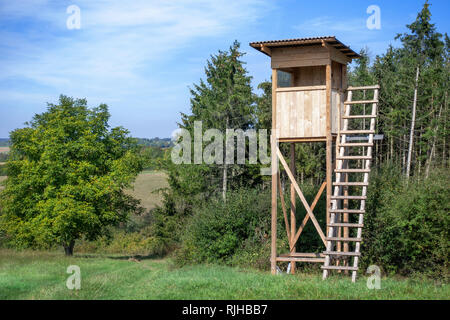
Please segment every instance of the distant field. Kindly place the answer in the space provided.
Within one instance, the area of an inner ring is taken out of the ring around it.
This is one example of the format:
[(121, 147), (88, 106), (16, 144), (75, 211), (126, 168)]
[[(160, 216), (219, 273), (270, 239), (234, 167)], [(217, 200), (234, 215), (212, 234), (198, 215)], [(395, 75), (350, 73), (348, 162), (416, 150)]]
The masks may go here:
[[(312, 299), (450, 299), (450, 289), (448, 285), (427, 280), (418, 280), (391, 278), (382, 278), (380, 290), (369, 290), (366, 285), (367, 277), (361, 276), (354, 285), (349, 278), (334, 275), (325, 281), (321, 280), (321, 274), (305, 274), (274, 276), (269, 273), (215, 265), (199, 265), (174, 268), (169, 259), (146, 259), (139, 261), (130, 261), (127, 256), (76, 255), (69, 258), (58, 252), (37, 252), (27, 251), (19, 252), (0, 248), (0, 299), (297, 299), (301, 300)], [(69, 275), (65, 271), (70, 264), (80, 266), (81, 278), (81, 290), (70, 290), (65, 286)]]
[[(164, 172), (156, 171), (145, 171), (140, 173), (136, 180), (134, 187), (134, 190), (129, 190), (128, 193), (132, 195), (136, 198), (141, 200), (141, 205), (148, 210), (153, 208), (161, 203), (162, 198), (159, 193), (155, 194), (151, 192), (161, 188), (168, 186), (167, 181), (167, 177)], [(6, 179), (6, 176), (0, 176), (0, 182)], [(4, 186), (0, 186), (0, 190), (2, 190)]]
[(0, 153), (8, 153), (10, 151), (10, 147), (0, 147)]
[[(1, 183), (2, 182), (8, 177), (4, 176), (0, 176), (0, 185)], [(0, 186), (0, 191), (4, 188), (1, 184)]]
[(166, 173), (159, 171), (145, 171), (140, 173), (135, 182), (134, 186), (134, 190), (127, 191), (136, 198), (141, 200), (141, 205), (148, 210), (153, 208), (161, 203), (162, 198), (160, 193), (151, 193), (159, 188), (168, 187), (167, 178)]

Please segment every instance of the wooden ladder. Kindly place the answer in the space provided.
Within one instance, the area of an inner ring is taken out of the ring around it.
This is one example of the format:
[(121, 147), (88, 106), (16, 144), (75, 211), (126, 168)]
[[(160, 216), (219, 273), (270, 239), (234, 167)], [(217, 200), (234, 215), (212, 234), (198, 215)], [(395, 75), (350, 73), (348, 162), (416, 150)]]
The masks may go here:
[[(343, 122), (343, 130), (338, 129), (338, 134), (336, 140), (336, 161), (334, 191), (330, 205), (330, 222), (327, 226), (326, 251), (323, 252), (325, 259), (323, 266), (323, 279), (326, 279), (330, 270), (342, 270), (347, 273), (352, 270), (352, 282), (356, 282), (360, 249), (366, 198), (371, 162), (377, 112), (379, 85), (360, 87), (348, 87), (347, 100), (344, 104), (344, 115), (340, 115)], [(364, 111), (366, 104), (372, 104), (371, 114), (363, 114), (351, 115), (351, 107), (357, 105), (364, 105)], [(366, 96), (366, 91), (373, 90), (373, 99), (352, 101), (353, 91), (362, 91)], [(348, 121), (360, 119), (363, 125), (363, 129), (351, 129)], [(363, 174), (363, 181), (349, 181), (350, 174)], [(361, 188), (361, 194), (349, 195), (349, 188)], [(352, 148), (357, 148), (364, 155), (350, 155)], [(358, 204), (359, 201), (359, 209), (348, 209), (349, 203)], [(358, 215), (358, 221), (350, 222), (350, 215)], [(349, 162), (356, 162), (361, 168), (351, 168)], [(365, 119), (370, 119), (370, 126), (368, 131), (365, 127)], [(350, 237), (350, 231), (354, 232), (356, 228), (356, 236)], [(353, 257), (353, 266), (349, 266), (348, 261)], [(368, 141), (366, 142), (351, 142), (359, 139)], [(350, 242), (354, 250), (350, 252)], [(342, 243), (344, 248), (342, 251)]]

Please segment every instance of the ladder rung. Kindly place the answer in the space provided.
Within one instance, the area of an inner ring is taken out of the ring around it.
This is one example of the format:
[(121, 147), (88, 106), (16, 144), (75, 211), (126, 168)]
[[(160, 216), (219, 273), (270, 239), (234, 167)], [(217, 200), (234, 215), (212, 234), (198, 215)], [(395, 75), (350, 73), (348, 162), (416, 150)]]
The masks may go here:
[(347, 88), (347, 91), (365, 90), (371, 90), (378, 89), (381, 87), (378, 85), (374, 85), (372, 86), (367, 86), (353, 87), (351, 86)]
[(365, 212), (365, 210), (353, 209), (330, 209), (329, 213), (330, 212), (337, 213), (347, 213), (364, 214)]
[(370, 169), (335, 169), (335, 172), (338, 173), (370, 173)]
[(342, 119), (357, 119), (372, 118), (376, 118), (376, 115), (353, 115), (345, 116), (346, 115), (342, 116)]
[(362, 240), (362, 238), (358, 238), (344, 237), (327, 237), (326, 240), (329, 241), (343, 241), (348, 242), (346, 241), (353, 242), (361, 242)]
[(368, 146), (366, 147), (373, 146), (373, 143), (341, 143), (340, 142), (339, 147), (361, 147)]
[(334, 200), (365, 200), (368, 198), (365, 196), (332, 196), (331, 199)]
[(368, 130), (344, 130), (339, 132), (341, 133), (339, 134), (347, 134), (345, 135), (350, 134), (374, 134), (375, 132), (376, 131)]
[(276, 260), (282, 262), (287, 262), (291, 261), (300, 262), (306, 262), (323, 263), (325, 260), (325, 258), (311, 258), (293, 257), (277, 257)]
[(362, 104), (364, 104), (378, 103), (378, 100), (357, 100), (353, 101), (348, 101), (344, 102), (344, 105)]
[(338, 160), (370, 160), (373, 158), (370, 156), (339, 156), (335, 158)]
[(328, 270), (345, 270), (354, 271), (358, 271), (358, 267), (344, 266), (323, 266), (320, 268)]
[(280, 257), (292, 257), (309, 258), (317, 258), (324, 257), (322, 253), (310, 253), (292, 252), (294, 253), (280, 254), (279, 258)]
[(363, 224), (349, 223), (331, 223), (326, 225), (329, 227), (342, 227), (359, 228), (363, 228)]
[(368, 183), (364, 182), (333, 182), (333, 185), (336, 186), (368, 186)]
[(324, 251), (323, 253), (326, 255), (344, 256), (359, 256), (362, 255), (358, 252), (350, 252), (332, 251)]

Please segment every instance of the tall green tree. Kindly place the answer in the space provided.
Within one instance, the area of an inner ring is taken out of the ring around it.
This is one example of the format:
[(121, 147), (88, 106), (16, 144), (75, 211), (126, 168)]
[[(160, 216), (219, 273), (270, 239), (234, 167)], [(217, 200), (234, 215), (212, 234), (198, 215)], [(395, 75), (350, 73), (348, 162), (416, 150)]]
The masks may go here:
[(272, 127), (272, 81), (264, 81), (258, 85), (258, 89), (262, 90), (262, 94), (256, 97), (256, 116), (257, 120), (256, 127), (259, 129), (263, 129), (270, 130)]
[(371, 67), (369, 49), (366, 47), (360, 51), (360, 58), (355, 61), (356, 66), (349, 75), (349, 80), (352, 85), (357, 86), (362, 86), (373, 85), (375, 80)]
[(385, 54), (377, 56), (371, 70), (376, 81), (381, 86), (380, 95), (378, 130), (384, 133), (386, 138), (380, 146), (386, 149), (377, 151), (377, 158), (381, 161), (390, 161), (401, 167), (406, 177), (416, 175), (419, 180), (421, 176), (428, 176), (432, 167), (446, 164), (448, 157), (448, 151), (446, 145), (448, 138), (448, 130), (446, 125), (448, 117), (449, 68), (448, 57), (448, 47), (442, 36), (431, 21), (430, 5), (426, 2), (413, 23), (407, 25), (408, 32), (397, 36), (400, 41), (399, 48), (389, 47)]
[[(202, 134), (209, 129), (218, 129), (223, 135), (223, 141), (216, 141), (224, 146), (221, 155), (215, 155), (222, 159), (222, 163), (206, 164), (180, 165), (172, 166), (170, 181), (172, 186), (187, 194), (213, 194), (221, 191), (224, 199), (228, 190), (240, 185), (251, 184), (258, 178), (255, 172), (259, 172), (259, 167), (255, 166), (232, 164), (226, 163), (226, 129), (238, 129), (247, 130), (255, 127), (255, 98), (252, 92), (251, 83), (251, 78), (248, 73), (241, 58), (244, 54), (240, 50), (240, 45), (236, 40), (228, 51), (220, 51), (209, 59), (205, 68), (205, 79), (201, 79), (198, 84), (194, 84), (190, 91), (191, 114), (182, 114), (180, 128), (188, 130), (194, 139), (194, 125), (196, 121), (202, 121)], [(200, 146), (193, 145), (192, 152)], [(212, 142), (204, 141), (203, 147)]]
[(46, 112), (35, 115), (27, 127), (15, 130), (10, 134), (11, 144), (10, 159), (7, 164), (8, 168), (8, 176), (1, 198), (0, 228), (7, 234), (8, 239), (18, 247), (26, 247), (30, 246), (45, 247), (58, 243), (64, 247), (66, 255), (72, 255), (75, 241), (83, 236), (90, 240), (94, 239), (104, 232), (106, 226), (115, 225), (126, 220), (128, 212), (140, 212), (139, 201), (124, 193), (142, 168), (142, 159), (137, 155), (138, 148), (135, 140), (128, 136), (128, 131), (120, 127), (110, 129), (108, 123), (109, 115), (107, 106), (103, 104), (90, 110), (85, 99), (74, 99), (61, 95), (58, 104), (49, 104)]
[(406, 177), (409, 179), (412, 160), (412, 156), (414, 148), (414, 139), (416, 124), (417, 104), (424, 100), (418, 96), (421, 83), (421, 72), (423, 77), (426, 72), (433, 68), (433, 64), (435, 64), (437, 59), (441, 59), (443, 52), (444, 45), (441, 39), (443, 35), (436, 31), (435, 25), (431, 23), (431, 14), (428, 1), (426, 1), (422, 9), (413, 23), (406, 26), (411, 32), (397, 35), (396, 39), (400, 39), (403, 45), (401, 52), (406, 69), (404, 70), (410, 73), (408, 79), (413, 79), (413, 94), (410, 129), (409, 135), (408, 152), (406, 167)]

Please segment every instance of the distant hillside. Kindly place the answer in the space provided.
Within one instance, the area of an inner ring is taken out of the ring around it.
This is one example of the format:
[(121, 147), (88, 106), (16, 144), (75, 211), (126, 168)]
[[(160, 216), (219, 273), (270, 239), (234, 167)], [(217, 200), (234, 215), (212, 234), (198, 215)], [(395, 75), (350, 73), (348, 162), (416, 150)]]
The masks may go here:
[[(157, 137), (152, 139), (144, 138), (137, 138), (138, 140), (138, 144), (146, 146), (156, 147), (163, 148), (171, 147), (172, 146), (172, 142), (170, 138), (161, 138)], [(10, 143), (8, 138), (0, 138), (0, 147), (9, 147)]]
[(7, 138), (0, 138), (0, 147), (7, 147), (11, 144), (9, 144), (9, 139)]
[(155, 138), (150, 139), (146, 138), (137, 138), (138, 140), (138, 144), (146, 146), (162, 148), (172, 147), (172, 142), (170, 138), (161, 138), (157, 137)]

